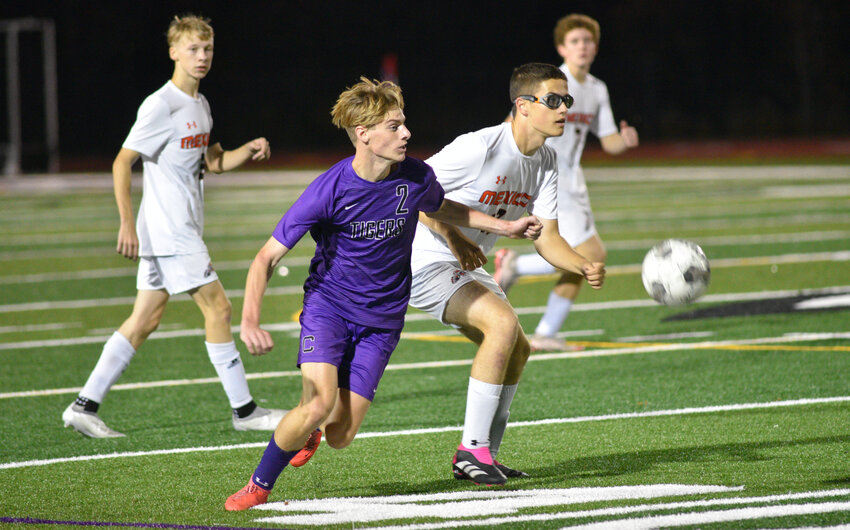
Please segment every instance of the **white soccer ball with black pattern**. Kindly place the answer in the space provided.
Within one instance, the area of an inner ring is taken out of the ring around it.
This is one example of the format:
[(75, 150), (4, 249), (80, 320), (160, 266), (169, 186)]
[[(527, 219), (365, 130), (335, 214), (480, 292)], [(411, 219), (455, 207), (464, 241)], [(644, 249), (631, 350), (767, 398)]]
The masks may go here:
[(642, 265), (642, 280), (647, 293), (659, 303), (673, 306), (690, 304), (704, 294), (710, 282), (710, 264), (703, 250), (696, 244), (690, 241), (678, 239), (668, 239), (654, 246), (647, 252)]

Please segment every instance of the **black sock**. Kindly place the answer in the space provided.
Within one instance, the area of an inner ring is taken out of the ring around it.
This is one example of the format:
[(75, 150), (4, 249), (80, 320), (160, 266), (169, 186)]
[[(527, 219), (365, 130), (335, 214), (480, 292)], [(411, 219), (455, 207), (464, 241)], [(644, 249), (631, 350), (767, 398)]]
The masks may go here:
[(76, 404), (82, 406), (84, 410), (88, 412), (97, 413), (100, 405), (99, 403), (84, 397), (78, 396), (75, 401)]
[(244, 418), (248, 416), (254, 412), (257, 407), (256, 403), (252, 399), (252, 401), (245, 405), (238, 408), (233, 408), (233, 413), (239, 418)]

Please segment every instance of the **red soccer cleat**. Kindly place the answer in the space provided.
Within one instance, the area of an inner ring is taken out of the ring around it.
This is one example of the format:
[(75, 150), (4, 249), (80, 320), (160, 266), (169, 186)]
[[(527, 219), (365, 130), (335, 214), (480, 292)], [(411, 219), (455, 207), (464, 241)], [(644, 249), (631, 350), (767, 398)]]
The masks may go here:
[(313, 456), (319, 447), (322, 436), (321, 430), (316, 429), (309, 437), (305, 445), (292, 459), (289, 463), (290, 466), (295, 467), (300, 467), (306, 464)]
[(258, 505), (266, 503), (270, 492), (256, 485), (253, 481), (253, 476), (247, 485), (229, 497), (224, 504), (227, 511), (242, 511)]

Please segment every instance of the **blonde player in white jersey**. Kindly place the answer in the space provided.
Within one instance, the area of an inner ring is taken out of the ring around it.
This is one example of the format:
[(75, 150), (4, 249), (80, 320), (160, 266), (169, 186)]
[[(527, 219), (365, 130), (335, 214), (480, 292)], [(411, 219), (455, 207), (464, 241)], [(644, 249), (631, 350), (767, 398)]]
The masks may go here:
[[(250, 394), (243, 365), (231, 334), (231, 305), (214, 270), (203, 238), (203, 179), (204, 164), (211, 172), (218, 173), (236, 168), (249, 160), (264, 160), (270, 156), (269, 144), (265, 138), (257, 138), (233, 150), (225, 151), (218, 142), (210, 145), (212, 122), (208, 101), (198, 91), (200, 82), (209, 72), (213, 56), (213, 31), (207, 20), (192, 15), (173, 19), (168, 30), (169, 55), (174, 62), (173, 76), (165, 85), (144, 100), (138, 111), (137, 119), (112, 165), (116, 200), (120, 217), (117, 252), (131, 260), (139, 260), (136, 298), (132, 314), (105, 344), (99, 360), (78, 397), (62, 414), (64, 423), (86, 436), (97, 438), (125, 436), (109, 428), (97, 414), (101, 402), (147, 337), (156, 329), (171, 295), (188, 292), (204, 314), (207, 352), (219, 376), (233, 411), (232, 422), (236, 430), (274, 430), (285, 411), (258, 407)], [(131, 198), (131, 167), (139, 157), (143, 163), (143, 195), (135, 226)]]
[[(607, 256), (606, 249), (596, 229), (584, 176), (580, 163), (588, 132), (598, 136), (604, 152), (615, 155), (637, 146), (639, 141), (637, 131), (622, 120), (618, 132), (605, 83), (588, 73), (598, 50), (600, 29), (597, 21), (585, 15), (571, 14), (559, 20), (554, 30), (555, 44), (558, 52), (565, 61), (560, 68), (566, 75), (575, 103), (568, 113), (563, 135), (550, 138), (545, 142), (557, 152), (559, 173), (558, 192), (558, 214), (560, 233), (577, 251), (593, 261), (604, 262)], [(565, 321), (582, 285), (583, 277), (569, 271), (557, 271), (563, 273), (549, 296), (546, 309), (530, 341), (533, 350), (557, 350), (566, 351), (577, 348), (556, 337)], [(553, 274), (557, 269), (536, 254), (517, 255), (511, 249), (501, 249), (496, 252), (494, 277), (506, 293), (519, 276)]]
[[(479, 346), (471, 369), (463, 434), (453, 462), (454, 476), (481, 484), (504, 484), (507, 478), (527, 475), (500, 464), (496, 459), (507, 422), (511, 402), (530, 351), (530, 347), (514, 310), (492, 277), (482, 267), (497, 238), (494, 234), (444, 224), (420, 215), (420, 225), (413, 244), (411, 305), (456, 328)], [(501, 219), (514, 220), (528, 213), (537, 217), (544, 228), (534, 246), (544, 258), (556, 266), (583, 276), (595, 288), (601, 287), (604, 279), (603, 263), (593, 263), (573, 250), (558, 232), (557, 207), (557, 165), (554, 150), (544, 144), (546, 138), (562, 134), (568, 107), (572, 104), (566, 77), (556, 66), (532, 62), (514, 69), (509, 89), (515, 115), (514, 121), (460, 136), (426, 162), (433, 167), (447, 198)]]

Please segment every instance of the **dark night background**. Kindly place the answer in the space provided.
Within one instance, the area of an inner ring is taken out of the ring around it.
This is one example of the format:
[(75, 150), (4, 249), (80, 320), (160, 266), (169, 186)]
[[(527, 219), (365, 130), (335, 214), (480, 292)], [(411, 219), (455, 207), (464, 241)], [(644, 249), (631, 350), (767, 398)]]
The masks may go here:
[[(501, 122), (509, 109), (507, 82), (513, 67), (532, 60), (561, 64), (553, 46), (552, 31), (557, 18), (574, 11), (596, 17), (602, 28), (600, 52), (591, 72), (608, 83), (616, 119), (626, 119), (637, 127), (644, 145), (671, 141), (847, 138), (850, 113), (850, 30), (850, 2), (789, 0), (505, 2), (303, 2), (174, 1), (170, 2), (34, 1), (0, 0), (0, 19), (30, 16), (55, 20), (57, 32), (60, 140), (63, 169), (69, 160), (88, 160), (94, 169), (107, 169), (133, 122), (138, 104), (171, 76), (173, 65), (168, 57), (164, 34), (173, 14), (191, 12), (211, 18), (216, 33), (213, 69), (200, 86), (212, 105), (215, 127), (212, 135), (228, 149), (261, 134), (270, 139), (275, 155), (351, 150), (346, 136), (331, 125), (328, 113), (338, 94), (362, 75), (378, 78), (384, 54), (397, 53), (399, 80), (404, 91), (414, 154), (429, 154), (459, 134)], [(40, 41), (36, 34), (23, 33), (22, 76), (25, 142), (42, 135)], [(0, 144), (7, 138), (5, 116), (0, 122)], [(0, 44), (0, 61), (5, 69), (5, 39)], [(7, 98), (2, 84), (0, 103)]]

